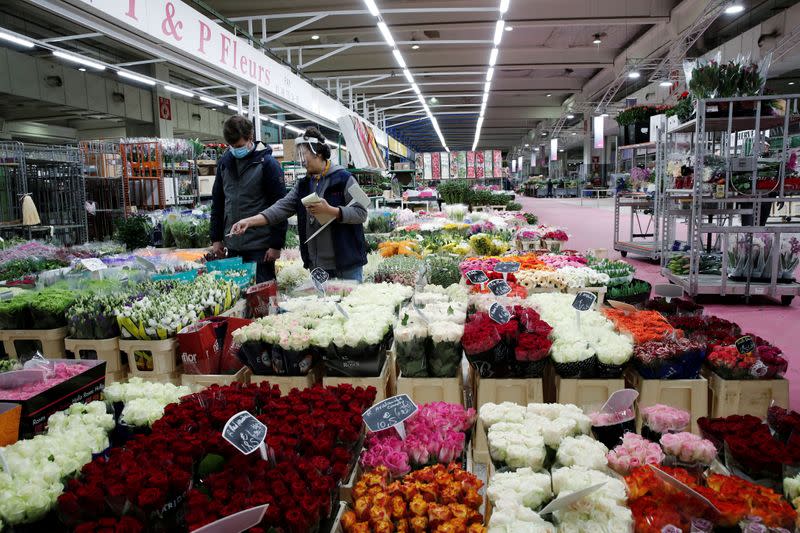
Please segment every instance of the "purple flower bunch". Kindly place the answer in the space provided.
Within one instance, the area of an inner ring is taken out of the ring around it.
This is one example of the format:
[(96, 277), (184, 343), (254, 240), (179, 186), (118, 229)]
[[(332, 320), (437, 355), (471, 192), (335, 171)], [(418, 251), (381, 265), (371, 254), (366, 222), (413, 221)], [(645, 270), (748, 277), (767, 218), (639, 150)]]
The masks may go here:
[(362, 468), (369, 470), (382, 466), (386, 467), (395, 478), (408, 473), (412, 469), (435, 463), (447, 464), (459, 458), (463, 454), (466, 437), (465, 433), (475, 421), (476, 413), (474, 409), (466, 409), (460, 405), (443, 402), (435, 402), (422, 405), (413, 417), (405, 421), (406, 439), (401, 439), (395, 428), (368, 434), (360, 461)]

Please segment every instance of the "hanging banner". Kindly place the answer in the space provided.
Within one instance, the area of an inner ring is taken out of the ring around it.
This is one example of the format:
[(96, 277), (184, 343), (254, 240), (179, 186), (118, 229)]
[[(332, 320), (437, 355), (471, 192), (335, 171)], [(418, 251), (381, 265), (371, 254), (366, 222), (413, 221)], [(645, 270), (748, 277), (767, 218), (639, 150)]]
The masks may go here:
[(468, 151), (466, 154), (466, 166), (467, 178), (472, 178), (473, 180), (476, 176), (475, 171), (475, 151)]
[(492, 166), (493, 159), (493, 154), (492, 150), (484, 150), (484, 175), (487, 179), (493, 177), (493, 169), (492, 171), (493, 165)]
[(431, 179), (437, 180), (441, 179), (441, 165), (440, 154), (437, 152), (431, 154), (432, 168)]
[[(178, 50), (192, 59), (217, 69), (249, 85), (255, 85), (270, 95), (314, 116), (323, 118), (334, 125), (340, 117), (353, 114), (348, 108), (309, 83), (285, 66), (266, 55), (213, 20), (197, 11), (184, 2), (168, 0), (74, 0), (75, 5), (82, 4), (81, 9), (119, 23), (162, 44)], [(387, 135), (370, 123), (377, 142), (383, 146), (388, 146)]]
[(449, 174), (452, 179), (458, 178), (458, 159), (457, 152), (451, 152), (449, 155), (450, 166), (450, 170)]
[(531, 154), (531, 170), (533, 171), (534, 167), (535, 169), (537, 165), (537, 159), (536, 154), (537, 153), (533, 152)]
[(441, 168), (441, 173), (442, 179), (448, 179), (451, 177), (450, 172), (450, 154), (447, 152), (440, 152)]
[(418, 173), (423, 171), (424, 167), (424, 158), (423, 153), (419, 152), (415, 154), (415, 169)]
[(387, 170), (387, 164), (382, 150), (378, 145), (372, 129), (368, 123), (356, 115), (347, 115), (338, 119), (338, 124), (347, 145), (354, 164), (358, 168), (366, 169), (383, 170)]
[(484, 151), (476, 151), (475, 154), (475, 174), (477, 178), (481, 179), (485, 177), (484, 170)]
[(502, 154), (501, 150), (494, 150), (493, 155), (493, 177), (499, 178), (503, 177), (502, 160)]
[(593, 119), (593, 148), (598, 149), (604, 149), (604, 117), (600, 116), (594, 116)]
[(518, 158), (517, 165), (517, 167), (520, 173), (524, 172), (523, 171), (523, 156), (520, 155)]
[(423, 166), (424, 170), (423, 175), (425, 180), (430, 180), (432, 176), (432, 160), (431, 153), (424, 153), (424, 162)]
[(511, 162), (511, 171), (512, 173), (516, 173), (517, 169), (517, 160), (515, 159), (514, 158)]
[(550, 140), (550, 148), (551, 152), (550, 157), (550, 161), (557, 161), (558, 159), (558, 140), (559, 139), (555, 138)]
[(458, 156), (458, 177), (463, 179), (467, 177), (467, 156), (466, 152), (460, 151), (462, 152), (457, 152)]

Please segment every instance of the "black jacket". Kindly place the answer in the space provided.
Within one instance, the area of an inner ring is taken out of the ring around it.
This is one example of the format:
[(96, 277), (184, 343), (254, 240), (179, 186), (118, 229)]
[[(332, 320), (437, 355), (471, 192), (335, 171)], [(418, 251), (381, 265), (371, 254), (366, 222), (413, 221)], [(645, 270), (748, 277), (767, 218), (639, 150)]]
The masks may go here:
[(283, 249), (288, 223), (284, 222), (273, 226), (266, 226), (252, 229), (243, 235), (234, 237), (226, 237), (234, 223), (242, 219), (255, 215), (271, 206), (287, 194), (281, 166), (273, 156), (270, 146), (257, 142), (253, 151), (239, 161), (243, 164), (240, 176), (237, 161), (228, 149), (218, 162), (215, 180), (212, 191), (211, 225), (210, 234), (212, 242), (224, 241), (227, 247), (234, 250), (250, 250)]

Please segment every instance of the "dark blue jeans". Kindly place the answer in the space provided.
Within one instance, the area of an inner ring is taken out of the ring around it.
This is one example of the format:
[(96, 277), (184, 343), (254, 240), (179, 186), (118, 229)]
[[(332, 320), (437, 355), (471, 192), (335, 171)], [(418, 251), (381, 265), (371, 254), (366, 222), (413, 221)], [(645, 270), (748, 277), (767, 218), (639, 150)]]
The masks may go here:
[(256, 283), (260, 283), (276, 279), (275, 263), (263, 261), (268, 250), (232, 250), (228, 249), (228, 257), (242, 257), (243, 262), (253, 262), (257, 263), (256, 270)]

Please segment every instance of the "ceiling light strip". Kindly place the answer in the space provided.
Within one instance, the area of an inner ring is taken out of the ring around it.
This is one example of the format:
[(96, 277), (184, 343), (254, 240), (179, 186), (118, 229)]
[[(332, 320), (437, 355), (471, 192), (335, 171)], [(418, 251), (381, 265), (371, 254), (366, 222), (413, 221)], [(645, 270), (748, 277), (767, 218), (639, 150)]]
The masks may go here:
[(472, 151), (475, 151), (479, 142), (487, 104), (490, 92), (496, 64), (499, 53), (499, 46), (501, 42), (503, 34), (506, 28), (505, 25), (504, 17), (510, 6), (510, 0), (500, 0), (498, 10), (500, 15), (495, 27), (493, 42), (494, 46), (490, 53), (486, 75), (486, 79), (480, 113), (476, 124), (476, 128)]

